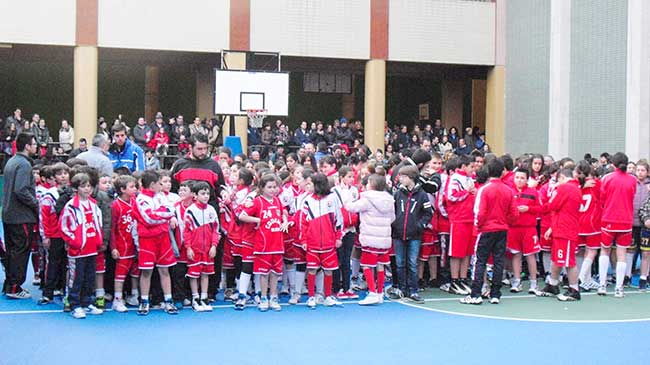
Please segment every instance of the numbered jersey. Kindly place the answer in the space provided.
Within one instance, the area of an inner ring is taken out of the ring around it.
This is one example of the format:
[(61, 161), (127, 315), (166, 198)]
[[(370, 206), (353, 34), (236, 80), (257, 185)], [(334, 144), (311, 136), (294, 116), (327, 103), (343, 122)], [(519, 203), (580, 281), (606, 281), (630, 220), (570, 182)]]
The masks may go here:
[(249, 216), (260, 218), (261, 221), (253, 239), (253, 249), (255, 254), (284, 254), (284, 241), (283, 234), (281, 227), (283, 220), (283, 206), (279, 199), (275, 197), (270, 201), (260, 195), (245, 206), (244, 211)]
[(595, 186), (581, 189), (582, 197), (580, 208), (580, 218), (579, 235), (592, 235), (600, 233), (601, 229), (601, 225), (602, 205), (600, 197), (601, 197), (601, 181), (594, 178)]
[(110, 244), (112, 249), (117, 249), (121, 258), (129, 258), (135, 256), (135, 245), (134, 236), (136, 227), (136, 223), (132, 213), (132, 206), (130, 202), (126, 202), (120, 198), (118, 198), (112, 203), (111, 237)]

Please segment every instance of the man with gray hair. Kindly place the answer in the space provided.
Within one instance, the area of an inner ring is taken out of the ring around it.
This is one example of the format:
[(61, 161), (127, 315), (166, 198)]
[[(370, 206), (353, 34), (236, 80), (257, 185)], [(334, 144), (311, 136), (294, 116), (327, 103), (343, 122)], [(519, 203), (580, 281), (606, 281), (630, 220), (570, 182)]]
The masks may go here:
[(98, 170), (101, 176), (103, 175), (112, 176), (113, 170), (113, 165), (108, 157), (108, 150), (110, 146), (110, 142), (104, 134), (97, 134), (93, 137), (92, 144), (89, 149), (89, 150), (78, 155), (78, 158), (87, 162), (89, 166), (94, 167)]

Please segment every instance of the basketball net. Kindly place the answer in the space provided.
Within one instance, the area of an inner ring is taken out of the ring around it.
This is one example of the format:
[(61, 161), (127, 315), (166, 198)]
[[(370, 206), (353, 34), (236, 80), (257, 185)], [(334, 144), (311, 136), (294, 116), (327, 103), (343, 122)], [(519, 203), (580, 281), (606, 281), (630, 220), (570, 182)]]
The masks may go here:
[(253, 128), (262, 128), (263, 124), (263, 121), (266, 116), (266, 110), (262, 109), (250, 109), (252, 110), (247, 110), (247, 114), (249, 121), (249, 125)]

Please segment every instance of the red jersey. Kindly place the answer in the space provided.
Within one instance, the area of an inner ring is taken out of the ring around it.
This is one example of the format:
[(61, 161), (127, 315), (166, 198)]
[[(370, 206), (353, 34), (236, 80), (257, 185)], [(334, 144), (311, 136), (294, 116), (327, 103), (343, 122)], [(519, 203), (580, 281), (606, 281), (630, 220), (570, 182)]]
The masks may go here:
[(601, 220), (603, 225), (610, 224), (617, 224), (632, 227), (633, 223), (633, 217), (634, 213), (633, 202), (636, 191), (637, 179), (634, 177), (617, 169), (617, 170), (604, 176), (602, 180), (601, 198), (603, 211)]
[(517, 209), (512, 191), (501, 179), (493, 178), (477, 192), (474, 210), (474, 225), (479, 233), (489, 232), (506, 231), (515, 220), (519, 214)]
[(601, 233), (601, 217), (602, 213), (601, 190), (601, 182), (597, 179), (590, 179), (597, 184), (593, 187), (584, 187), (581, 189), (582, 195), (582, 200), (580, 208), (580, 222), (579, 235), (593, 235)]
[(81, 202), (78, 195), (75, 195), (65, 206), (61, 214), (60, 225), (62, 236), (65, 241), (68, 245), (68, 257), (73, 258), (92, 256), (97, 255), (97, 250), (103, 244), (101, 227), (102, 217), (101, 212), (95, 202), (91, 197), (86, 202)]
[(113, 203), (111, 207), (111, 212), (112, 216), (111, 223), (111, 229), (110, 246), (111, 250), (116, 249), (118, 250), (120, 258), (130, 258), (135, 256), (135, 242), (134, 238), (135, 220), (132, 215), (132, 207), (131, 202), (126, 202), (120, 198), (117, 198)]
[(217, 247), (220, 239), (218, 218), (216, 210), (208, 204), (204, 204), (196, 201), (185, 210), (183, 234), (183, 246), (186, 248), (191, 247), (195, 253), (199, 253), (207, 257), (209, 251), (212, 246)]
[(448, 187), (446, 196), (447, 204), (446, 204), (449, 220), (453, 223), (471, 223), (474, 219), (473, 209), (475, 200), (475, 194), (470, 193), (470, 189), (474, 186), (474, 182), (471, 177), (461, 170), (457, 170), (450, 178), (448, 182)]
[[(555, 190), (556, 182), (555, 180), (551, 180), (545, 184), (541, 187), (538, 195), (539, 199), (540, 205), (543, 206), (547, 205), (552, 195)], [(551, 226), (552, 220), (552, 216), (551, 212), (547, 210), (543, 210), (541, 216), (541, 227), (547, 228)]]
[(553, 239), (565, 239), (578, 242), (578, 236), (580, 213), (580, 208), (582, 196), (577, 180), (571, 180), (566, 183), (557, 186), (550, 199), (547, 208), (552, 214), (552, 222), (551, 226)]
[(243, 210), (248, 216), (260, 218), (260, 222), (259, 227), (256, 231), (253, 243), (254, 254), (284, 254), (284, 239), (281, 227), (283, 220), (283, 207), (278, 197), (274, 197), (271, 201), (262, 196), (258, 196)]
[(341, 239), (342, 235), (343, 219), (341, 212), (340, 202), (338, 198), (333, 192), (325, 196), (319, 196), (315, 194), (311, 194), (306, 197), (303, 204), (301, 218), (304, 220), (300, 223), (303, 230), (303, 237), (307, 250), (315, 252), (326, 252), (336, 248), (335, 241)]
[(158, 237), (163, 234), (168, 234), (169, 221), (174, 215), (173, 209), (162, 194), (157, 194), (150, 190), (143, 188), (134, 200), (132, 204), (133, 209), (132, 213), (137, 222), (138, 236), (142, 238)]
[[(240, 214), (246, 207), (251, 205), (257, 194), (255, 190), (251, 190), (248, 186), (243, 189), (240, 189), (236, 194), (233, 203), (234, 215), (238, 218)], [(235, 243), (235, 245), (244, 245), (252, 247), (256, 235), (255, 224), (239, 222), (236, 230), (239, 232), (238, 239)]]
[(510, 188), (514, 191), (516, 188), (516, 186), (514, 182), (514, 178), (515, 172), (513, 171), (508, 171), (505, 175), (501, 177), (501, 180)]
[(40, 212), (40, 224), (41, 238), (60, 238), (61, 236), (58, 219), (55, 209), (56, 202), (59, 197), (59, 194), (56, 186), (51, 186), (48, 184), (41, 184), (41, 193), (39, 198)]
[(536, 189), (526, 186), (521, 190), (515, 187), (514, 193), (515, 203), (516, 207), (523, 206), (528, 206), (528, 211), (524, 213), (520, 213), (518, 219), (514, 222), (513, 226), (518, 227), (535, 227), (537, 223), (537, 220), (542, 210), (539, 200), (538, 193)]

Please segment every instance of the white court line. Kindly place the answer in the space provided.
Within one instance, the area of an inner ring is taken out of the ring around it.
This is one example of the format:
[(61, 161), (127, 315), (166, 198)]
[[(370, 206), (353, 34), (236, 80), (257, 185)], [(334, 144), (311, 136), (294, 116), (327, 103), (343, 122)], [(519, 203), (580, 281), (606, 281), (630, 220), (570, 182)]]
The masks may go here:
[[(433, 298), (425, 299), (425, 302), (435, 302), (454, 301), (458, 301), (464, 296), (457, 296), (459, 297), (437, 298)], [(501, 296), (501, 299), (518, 299), (533, 298), (537, 298), (537, 296), (533, 294), (528, 294), (526, 295), (511, 295)], [(635, 291), (625, 292), (625, 295), (632, 294), (649, 294), (645, 292)], [(581, 293), (581, 296), (593, 296), (598, 294), (595, 292), (590, 292), (586, 293)], [(615, 292), (608, 292), (608, 296), (613, 294)]]
[[(493, 319), (513, 321), (528, 322), (557, 323), (597, 324), (610, 323), (624, 323), (643, 322), (650, 321), (650, 318), (627, 319), (619, 320), (563, 320), (545, 319), (523, 318), (510, 317), (486, 315), (452, 311), (426, 307), (402, 300), (394, 302), (410, 307), (440, 313), (470, 317), (488, 319)], [(430, 302), (441, 301), (449, 301), (454, 300), (459, 301), (459, 298), (433, 298), (424, 301)], [(537, 296), (529, 295), (522, 295), (520, 296), (503, 296), (500, 298), (508, 298), (512, 299), (521, 298), (532, 298)], [(644, 292), (636, 291), (631, 292), (627, 292), (624, 294), (645, 294)], [(583, 296), (592, 295), (597, 295), (597, 293), (584, 293)], [(493, 305), (486, 301), (485, 305)], [(468, 305), (466, 304), (459, 304), (460, 305)]]

